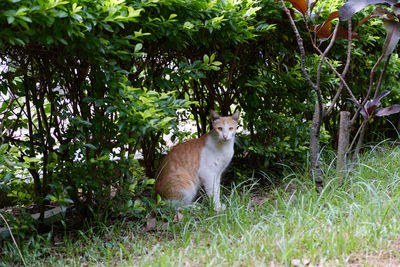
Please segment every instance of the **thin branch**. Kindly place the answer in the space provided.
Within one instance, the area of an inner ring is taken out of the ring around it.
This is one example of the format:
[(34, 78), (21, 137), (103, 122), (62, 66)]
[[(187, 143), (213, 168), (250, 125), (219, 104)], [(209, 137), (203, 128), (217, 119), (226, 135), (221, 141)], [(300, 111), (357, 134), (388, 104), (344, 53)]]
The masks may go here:
[(323, 62), (326, 57), (327, 54), (333, 46), (334, 43), (336, 39), (336, 34), (338, 30), (339, 26), (339, 23), (337, 23), (337, 24), (332, 35), (332, 36), (331, 40), (329, 44), (322, 54), (319, 63), (317, 71), (317, 78), (316, 85), (319, 89), (320, 85), (321, 72), (322, 64)]
[[(351, 97), (353, 101), (359, 105), (359, 102), (354, 95), (351, 90), (347, 83), (344, 79), (343, 77), (329, 61), (325, 58), (325, 61), (338, 78), (339, 78), (348, 92)], [(318, 51), (319, 54), (322, 54), (322, 52), (318, 47), (313, 44), (314, 48)]]
[[(319, 119), (320, 123), (322, 122), (323, 114), (323, 102), (321, 92), (318, 84), (313, 83), (305, 68), (305, 51), (303, 41), (301, 37), (294, 21), (290, 13), (290, 12), (284, 3), (283, 0), (280, 0), (282, 6), (289, 20), (295, 34), (300, 52), (301, 57), (301, 68), (305, 78), (308, 84), (313, 88), (317, 95), (319, 111)], [(316, 46), (315, 45), (312, 41), (314, 47)]]
[(384, 75), (387, 69), (388, 64), (390, 61), (391, 55), (393, 54), (389, 54), (389, 55), (386, 60), (382, 71), (380, 75), (376, 90), (374, 95), (374, 99), (375, 98), (379, 95), (381, 87), (383, 80)]
[[(352, 37), (352, 24), (350, 19), (348, 22), (348, 38), (347, 53), (347, 57), (345, 66), (343, 71), (341, 75), (344, 77), (345, 77), (349, 69), (351, 61), (351, 57)], [(333, 109), (341, 94), (343, 90), (344, 85), (342, 81), (332, 101), (330, 106), (326, 112), (325, 116), (326, 115), (328, 115)]]
[(357, 144), (352, 156), (352, 162), (355, 162), (356, 158), (357, 160), (357, 155), (358, 155), (361, 149), (363, 141), (368, 125), (368, 123), (365, 123), (363, 127), (362, 127), (359, 135)]
[(22, 116), (23, 110), (24, 112), (25, 105), (25, 103), (20, 109), (20, 111), (17, 116), (16, 113), (13, 112), (15, 111), (10, 111), (16, 116), (18, 117), (16, 119), (14, 124), (11, 130), (7, 132), (9, 136), (14, 136), (15, 131), (17, 130), (18, 124)]
[[(17, 144), (22, 146), (26, 146), (29, 141), (25, 141), (23, 140), (17, 139), (11, 136), (2, 136), (3, 140), (6, 142), (11, 142), (15, 145), (17, 145)], [(35, 145), (38, 145), (36, 142)]]
[[(352, 141), (352, 142), (348, 148), (345, 153), (345, 155), (349, 153), (349, 150), (350, 152), (352, 148), (355, 142), (355, 141), (360, 133), (361, 129), (365, 126), (368, 121), (368, 119), (365, 119), (360, 126), (357, 131), (357, 132), (354, 137)], [(351, 121), (350, 123), (352, 123)]]
[(376, 69), (383, 59), (385, 55), (383, 52), (382, 54), (371, 70), (370, 75), (370, 80), (369, 87), (367, 93), (367, 94), (361, 104), (360, 105), (357, 101), (358, 108), (356, 112), (351, 120), (351, 123), (355, 123), (353, 122), (357, 119), (360, 112), (362, 108), (364, 108), (365, 103), (368, 101), (370, 96), (372, 92), (373, 86), (373, 79)]
[(305, 53), (303, 41), (301, 37), (294, 21), (290, 13), (290, 12), (284, 3), (283, 0), (280, 0), (282, 6), (285, 12), (289, 19), (291, 25), (294, 31), (297, 41), (300, 50), (301, 58), (301, 68), (306, 80), (309, 84), (314, 90), (319, 91), (319, 89), (312, 81), (305, 68)]
[[(11, 97), (13, 97), (15, 101), (21, 109), (22, 109), (25, 116), (28, 117), (28, 115), (26, 111), (24, 109), (26, 103), (25, 103), (22, 105), (19, 101), (16, 95), (11, 89), (9, 85), (8, 87), (8, 92), (9, 92)], [(10, 112), (11, 112), (15, 115), (17, 114), (13, 112), (15, 111), (10, 110)], [(33, 125), (36, 131), (37, 130), (36, 125)], [(25, 78), (27, 77), (26, 75)]]

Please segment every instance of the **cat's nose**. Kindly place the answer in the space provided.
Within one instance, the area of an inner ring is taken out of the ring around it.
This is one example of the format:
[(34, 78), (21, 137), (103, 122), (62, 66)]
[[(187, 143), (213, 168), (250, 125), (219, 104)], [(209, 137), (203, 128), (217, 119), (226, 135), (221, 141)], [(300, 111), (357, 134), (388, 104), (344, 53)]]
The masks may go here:
[(227, 140), (227, 135), (223, 135), (224, 140)]

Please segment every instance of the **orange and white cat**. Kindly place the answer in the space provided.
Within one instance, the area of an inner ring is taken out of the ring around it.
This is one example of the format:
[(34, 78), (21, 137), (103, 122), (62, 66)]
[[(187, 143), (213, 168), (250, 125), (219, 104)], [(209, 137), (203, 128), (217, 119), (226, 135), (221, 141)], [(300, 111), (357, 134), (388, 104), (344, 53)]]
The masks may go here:
[(208, 196), (212, 199), (215, 210), (219, 210), (224, 209), (220, 201), (220, 182), (222, 174), (229, 164), (234, 154), (234, 145), (235, 137), (239, 116), (239, 110), (233, 116), (223, 117), (211, 110), (211, 118), (213, 129), (208, 133), (197, 139), (190, 140), (175, 146), (171, 150), (162, 161), (160, 169), (155, 186), (155, 193), (168, 200), (179, 205), (187, 206), (191, 204), (200, 186), (203, 186)]

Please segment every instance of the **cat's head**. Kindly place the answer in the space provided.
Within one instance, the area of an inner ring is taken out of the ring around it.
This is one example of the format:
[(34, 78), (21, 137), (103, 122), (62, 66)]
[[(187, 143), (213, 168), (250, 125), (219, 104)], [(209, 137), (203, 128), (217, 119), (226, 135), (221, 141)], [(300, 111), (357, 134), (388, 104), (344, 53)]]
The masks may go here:
[(215, 111), (211, 110), (211, 119), (214, 131), (220, 141), (229, 141), (233, 139), (234, 139), (238, 123), (239, 116), (240, 112), (239, 111), (235, 112), (232, 116), (229, 116), (223, 117), (216, 113)]

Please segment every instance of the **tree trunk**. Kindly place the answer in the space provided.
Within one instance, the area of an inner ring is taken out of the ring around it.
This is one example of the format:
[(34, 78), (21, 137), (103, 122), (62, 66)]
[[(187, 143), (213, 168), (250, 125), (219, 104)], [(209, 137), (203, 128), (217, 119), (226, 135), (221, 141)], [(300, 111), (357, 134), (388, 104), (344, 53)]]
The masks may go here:
[(315, 178), (315, 182), (319, 184), (323, 182), (323, 178), (322, 171), (320, 164), (320, 148), (319, 143), (320, 129), (322, 121), (322, 117), (320, 114), (320, 110), (318, 102), (315, 105), (315, 107), (314, 114), (310, 131), (310, 153), (312, 172)]
[(362, 146), (364, 137), (368, 126), (368, 124), (367, 122), (362, 124), (365, 124), (362, 127), (361, 132), (360, 130), (360, 135), (358, 140), (357, 145), (352, 157), (352, 162), (354, 162), (358, 159), (357, 158)]
[(142, 167), (143, 165), (145, 169), (145, 173), (146, 177), (150, 178), (154, 178), (156, 175), (157, 170), (156, 166), (156, 162), (157, 158), (156, 149), (159, 143), (159, 139), (162, 133), (160, 132), (156, 132), (158, 133), (153, 133), (148, 135), (147, 137), (143, 138), (141, 145), (143, 158)]
[(345, 168), (347, 161), (347, 155), (346, 151), (347, 151), (349, 145), (350, 131), (351, 122), (350, 121), (350, 112), (346, 111), (342, 111), (341, 113), (340, 111), (340, 117), (339, 136), (338, 141), (337, 162), (337, 173), (340, 177), (344, 177), (346, 173), (347, 169), (348, 168)]

